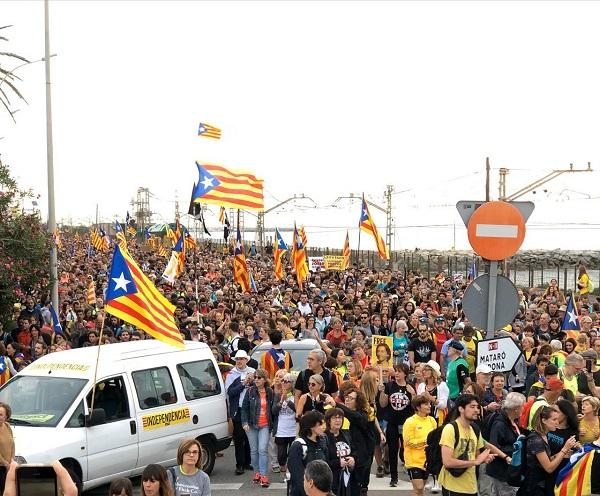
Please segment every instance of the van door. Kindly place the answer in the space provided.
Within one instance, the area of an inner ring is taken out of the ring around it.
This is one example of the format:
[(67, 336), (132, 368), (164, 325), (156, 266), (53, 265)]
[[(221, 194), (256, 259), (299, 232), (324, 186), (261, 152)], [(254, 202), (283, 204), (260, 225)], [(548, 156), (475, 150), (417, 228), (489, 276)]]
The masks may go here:
[[(106, 423), (86, 428), (87, 439), (88, 469), (87, 481), (109, 476), (127, 476), (137, 466), (138, 456), (138, 428), (135, 418), (132, 397), (128, 382), (122, 374), (97, 382), (94, 408), (103, 408), (106, 414)], [(91, 404), (92, 391), (87, 396), (88, 411)]]
[(178, 445), (184, 436), (180, 435), (180, 427), (191, 425), (190, 409), (187, 405), (179, 403), (170, 369), (165, 365), (141, 370), (133, 371), (131, 375), (135, 388), (138, 407), (137, 412), (137, 417), (139, 428), (139, 453), (138, 466), (143, 467), (150, 463), (175, 464)]

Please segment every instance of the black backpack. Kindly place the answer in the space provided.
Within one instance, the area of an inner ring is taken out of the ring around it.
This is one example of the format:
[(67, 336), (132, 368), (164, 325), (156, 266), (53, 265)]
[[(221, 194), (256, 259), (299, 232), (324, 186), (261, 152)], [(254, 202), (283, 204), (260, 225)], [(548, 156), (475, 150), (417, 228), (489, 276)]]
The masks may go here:
[[(458, 426), (455, 420), (437, 428), (430, 432), (427, 437), (427, 445), (425, 449), (426, 459), (425, 469), (431, 474), (437, 477), (439, 474), (443, 465), (442, 459), (440, 442), (443, 430), (446, 425), (453, 425), (455, 437), (454, 449), (458, 444), (459, 438), (460, 438)], [(479, 426), (473, 422), (471, 426), (478, 439), (481, 432)]]
[(501, 412), (499, 411), (494, 411), (484, 417), (482, 426), (481, 433), (483, 437), (486, 441), (489, 441), (493, 425), (496, 419), (500, 418)]

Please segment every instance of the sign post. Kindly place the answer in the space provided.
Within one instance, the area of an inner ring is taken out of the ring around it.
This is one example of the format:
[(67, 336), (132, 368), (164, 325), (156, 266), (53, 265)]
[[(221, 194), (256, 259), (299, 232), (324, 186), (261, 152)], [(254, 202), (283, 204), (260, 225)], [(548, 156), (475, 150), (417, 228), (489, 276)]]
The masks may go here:
[(498, 261), (508, 258), (516, 253), (522, 244), (525, 236), (525, 222), (534, 209), (533, 202), (520, 202), (513, 204), (501, 201), (485, 202), (477, 202), (459, 201), (457, 205), (457, 209), (467, 228), (469, 241), (474, 251), (483, 258), (490, 261), (489, 290), (487, 303), (486, 338), (494, 338), (497, 288), (498, 280)]

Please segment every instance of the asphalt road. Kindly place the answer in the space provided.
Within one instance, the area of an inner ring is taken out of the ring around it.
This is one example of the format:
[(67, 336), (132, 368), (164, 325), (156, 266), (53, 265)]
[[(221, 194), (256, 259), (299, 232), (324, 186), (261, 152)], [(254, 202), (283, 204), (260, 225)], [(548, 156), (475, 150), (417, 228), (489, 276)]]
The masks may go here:
[[(239, 476), (234, 475), (235, 462), (233, 445), (223, 452), (225, 456), (217, 458), (214, 469), (210, 477), (211, 483), (211, 493), (215, 496), (224, 496), (240, 490), (244, 492), (244, 496), (257, 496), (262, 495), (266, 492), (268, 496), (286, 496), (286, 485), (282, 483), (280, 474), (270, 473), (271, 486), (266, 489), (251, 483), (252, 473), (248, 472)], [(409, 496), (411, 487), (407, 474), (401, 470), (399, 486), (395, 488), (389, 488), (389, 476), (379, 479), (372, 475), (369, 488), (369, 494), (376, 496)], [(84, 493), (85, 496), (107, 496), (109, 487), (106, 485)], [(133, 479), (136, 495), (140, 495), (140, 478)], [(373, 464), (373, 472), (377, 468)], [(427, 490), (425, 494), (430, 494)]]

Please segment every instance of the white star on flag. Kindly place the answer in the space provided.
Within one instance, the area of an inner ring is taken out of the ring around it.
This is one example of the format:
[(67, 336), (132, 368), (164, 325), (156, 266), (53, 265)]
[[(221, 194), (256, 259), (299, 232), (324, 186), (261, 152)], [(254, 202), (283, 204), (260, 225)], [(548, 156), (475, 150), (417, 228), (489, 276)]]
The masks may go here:
[(205, 176), (204, 180), (201, 181), (205, 189), (209, 189), (209, 188), (213, 187), (213, 178), (209, 178), (208, 176)]
[(119, 289), (123, 289), (126, 293), (127, 289), (127, 285), (132, 281), (127, 280), (124, 276), (124, 273), (122, 272), (119, 278), (112, 278), (112, 279), (116, 284), (116, 285), (114, 289), (116, 291)]
[(569, 322), (575, 325), (577, 324), (577, 320), (576, 315), (574, 310), (570, 311), (572, 312), (568, 312), (569, 318)]

